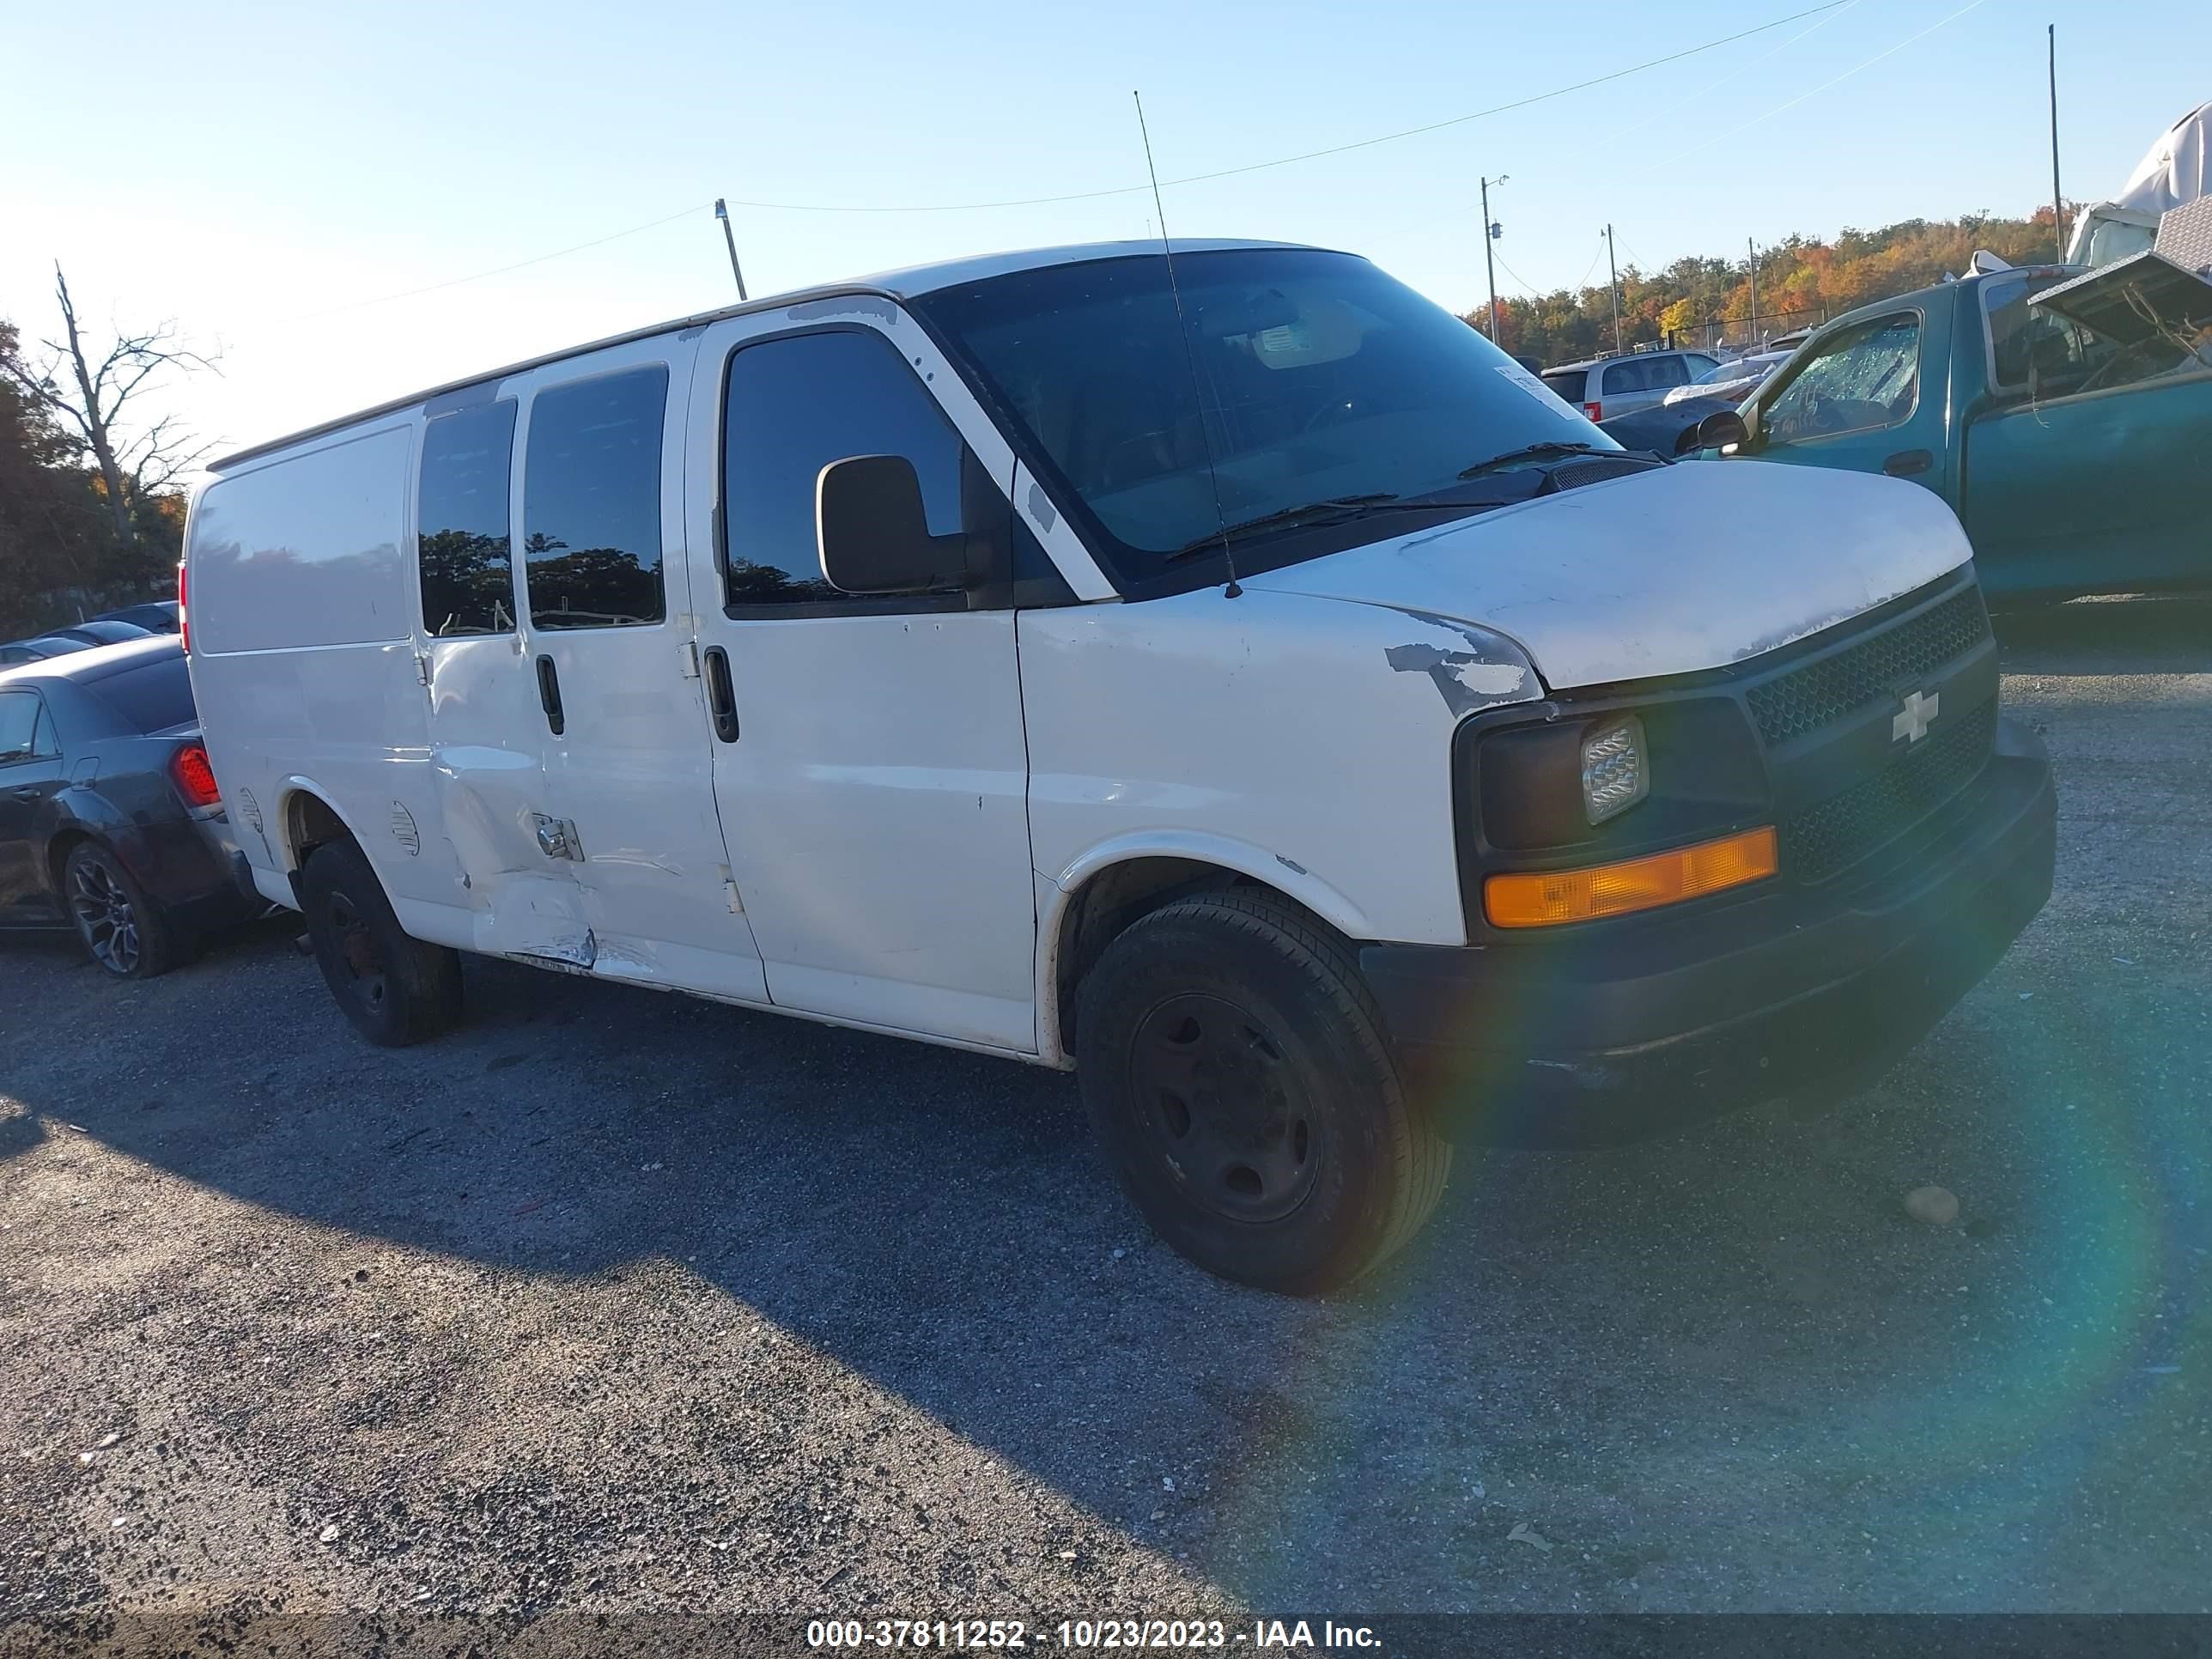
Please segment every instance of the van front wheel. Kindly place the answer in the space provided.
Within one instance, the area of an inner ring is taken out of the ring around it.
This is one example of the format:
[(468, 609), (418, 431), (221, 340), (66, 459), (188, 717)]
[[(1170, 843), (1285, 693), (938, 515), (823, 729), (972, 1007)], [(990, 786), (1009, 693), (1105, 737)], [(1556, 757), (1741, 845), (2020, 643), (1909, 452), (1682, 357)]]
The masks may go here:
[(1272, 897), (1231, 891), (1194, 895), (1145, 915), (1114, 939), (1084, 981), (1078, 1005), (1078, 1060), (1085, 1103), (1108, 1160), (1134, 1203), (1166, 1241), (1198, 1265), (1226, 1279), (1294, 1295), (1323, 1292), (1356, 1278), (1402, 1247), (1435, 1208), (1449, 1168), (1450, 1146), (1407, 1099), (1374, 1002), (1340, 942), (1310, 918)]
[(371, 1042), (387, 1047), (410, 1046), (436, 1036), (455, 1023), (461, 1006), (461, 978), (457, 952), (416, 940), (404, 933), (368, 860), (356, 844), (343, 841), (325, 843), (311, 853), (298, 882), (313, 952), (332, 995), (358, 1031)]

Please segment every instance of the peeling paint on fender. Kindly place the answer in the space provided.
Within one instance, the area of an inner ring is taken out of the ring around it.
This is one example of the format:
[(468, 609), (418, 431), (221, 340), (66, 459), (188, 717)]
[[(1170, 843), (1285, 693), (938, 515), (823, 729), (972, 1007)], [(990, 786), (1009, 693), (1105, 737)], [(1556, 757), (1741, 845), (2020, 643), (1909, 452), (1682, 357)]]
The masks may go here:
[(1472, 653), (1418, 643), (1388, 647), (1385, 660), (1395, 672), (1425, 672), (1431, 677), (1455, 715), (1464, 715), (1502, 703), (1527, 700), (1536, 694), (1532, 677), (1523, 665), (1488, 661)]

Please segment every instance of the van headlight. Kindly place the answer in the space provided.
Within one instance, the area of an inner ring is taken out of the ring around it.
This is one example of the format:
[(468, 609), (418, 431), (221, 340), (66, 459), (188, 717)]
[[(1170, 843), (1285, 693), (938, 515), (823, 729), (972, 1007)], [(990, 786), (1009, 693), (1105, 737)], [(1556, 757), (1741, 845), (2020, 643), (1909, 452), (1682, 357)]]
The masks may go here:
[(1646, 798), (1650, 789), (1650, 769), (1642, 723), (1635, 715), (1626, 715), (1608, 721), (1594, 729), (1582, 742), (1580, 770), (1583, 802), (1587, 822), (1593, 827), (1615, 817)]

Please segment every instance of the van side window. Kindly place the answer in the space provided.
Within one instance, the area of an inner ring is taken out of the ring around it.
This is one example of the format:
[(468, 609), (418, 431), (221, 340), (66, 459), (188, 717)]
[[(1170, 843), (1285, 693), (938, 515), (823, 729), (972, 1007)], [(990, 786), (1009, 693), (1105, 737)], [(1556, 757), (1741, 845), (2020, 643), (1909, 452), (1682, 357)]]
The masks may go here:
[(509, 477), (516, 404), (512, 399), (503, 399), (434, 418), (424, 429), (420, 478), (417, 545), (424, 629), (432, 636), (510, 633), (514, 630), (509, 530)]
[(661, 456), (668, 374), (665, 365), (652, 365), (541, 391), (532, 401), (527, 438), (524, 495), (526, 580), (533, 626), (543, 629), (631, 626), (659, 623), (665, 615), (661, 562)]
[(961, 489), (963, 440), (898, 350), (873, 331), (845, 329), (776, 338), (739, 349), (730, 360), (723, 419), (726, 603), (738, 606), (849, 602), (822, 576), (816, 526), (816, 489), (820, 472), (832, 462), (854, 456), (902, 455), (915, 465), (931, 533), (952, 534), (963, 529)]

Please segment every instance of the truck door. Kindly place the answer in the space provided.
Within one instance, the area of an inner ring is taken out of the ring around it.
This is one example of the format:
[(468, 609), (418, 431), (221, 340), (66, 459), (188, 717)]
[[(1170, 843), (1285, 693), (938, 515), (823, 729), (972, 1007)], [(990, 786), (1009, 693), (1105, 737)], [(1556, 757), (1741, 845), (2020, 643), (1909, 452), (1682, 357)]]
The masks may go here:
[(2072, 272), (2002, 274), (1984, 280), (1978, 298), (1987, 331), (1987, 391), (1966, 424), (1960, 507), (1985, 586), (1996, 592), (2126, 589), (2203, 580), (2209, 565), (2204, 526), (2212, 500), (2202, 457), (2206, 383), (2169, 376), (2146, 383), (2130, 371), (2164, 366), (2178, 355), (2130, 354), (2069, 319), (2030, 307), (2029, 297)]
[(1839, 327), (1816, 343), (1811, 355), (1784, 380), (1758, 395), (1759, 428), (1752, 452), (1765, 460), (1832, 467), (1905, 477), (1945, 495), (1949, 484), (1942, 356), (1928, 347), (1926, 319), (1919, 308), (1906, 307), (1887, 314)]
[(845, 596), (823, 579), (816, 537), (815, 483), (829, 463), (856, 455), (902, 455), (915, 466), (933, 532), (967, 532), (972, 556), (995, 535), (1004, 559), (1012, 458), (946, 362), (912, 320), (883, 300), (855, 298), (725, 320), (702, 337), (693, 395), (690, 471), (693, 537), (707, 543), (720, 524), (720, 556), (696, 578), (722, 590), (700, 598), (715, 792), (726, 844), (778, 1006), (1016, 1051), (1035, 1051), (1034, 918), (1015, 615), (1004, 586), (885, 599)]
[(722, 849), (700, 691), (683, 514), (684, 433), (693, 341), (671, 334), (551, 364), (535, 372), (522, 416), (521, 547), (525, 614), (520, 620), (543, 757), (544, 802), (533, 829), (545, 867), (565, 872), (579, 887), (586, 933), (569, 958), (605, 975), (752, 1001), (766, 1000), (761, 963)]

